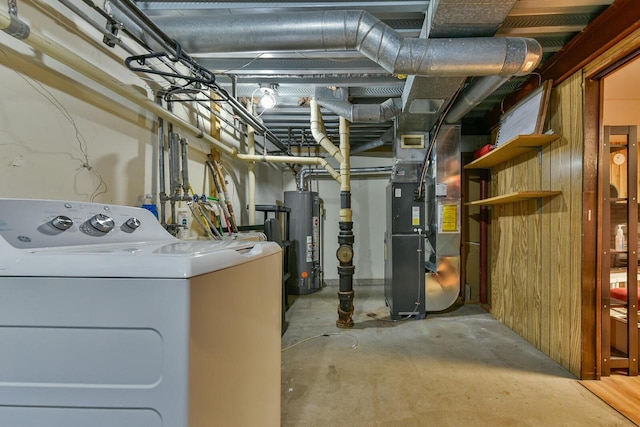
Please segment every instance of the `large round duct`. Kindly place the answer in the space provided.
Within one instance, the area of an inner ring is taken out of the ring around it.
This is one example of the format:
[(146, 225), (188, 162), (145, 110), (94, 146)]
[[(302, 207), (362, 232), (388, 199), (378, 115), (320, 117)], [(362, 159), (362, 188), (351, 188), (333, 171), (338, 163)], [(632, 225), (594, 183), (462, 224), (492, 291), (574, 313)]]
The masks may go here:
[(458, 298), (460, 290), (460, 256), (454, 257), (442, 257), (438, 259), (437, 270), (435, 273), (426, 273), (425, 278), (426, 311), (431, 312), (442, 311), (452, 306)]

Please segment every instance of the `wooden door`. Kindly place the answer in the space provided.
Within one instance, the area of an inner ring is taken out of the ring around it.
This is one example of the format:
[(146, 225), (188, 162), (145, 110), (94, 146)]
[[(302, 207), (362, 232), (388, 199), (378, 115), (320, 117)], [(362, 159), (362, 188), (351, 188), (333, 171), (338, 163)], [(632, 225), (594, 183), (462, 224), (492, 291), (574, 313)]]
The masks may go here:
[(638, 179), (638, 149), (637, 126), (604, 126), (602, 143), (600, 150), (601, 209), (598, 244), (600, 249), (601, 283), (601, 375), (607, 376), (616, 371), (621, 371), (630, 375), (638, 375)]

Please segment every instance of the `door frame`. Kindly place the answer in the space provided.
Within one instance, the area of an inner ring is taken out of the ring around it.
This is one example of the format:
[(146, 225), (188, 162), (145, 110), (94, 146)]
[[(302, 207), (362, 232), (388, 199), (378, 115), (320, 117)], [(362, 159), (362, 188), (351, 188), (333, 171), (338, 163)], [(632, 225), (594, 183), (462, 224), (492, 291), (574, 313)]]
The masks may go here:
[[(603, 172), (603, 166), (600, 160), (609, 162), (609, 158), (600, 159), (600, 147), (603, 141), (604, 78), (640, 56), (640, 40), (633, 46), (618, 50), (614, 47), (602, 56), (608, 56), (607, 61), (601, 61), (601, 65), (584, 72), (584, 113), (583, 199), (582, 312), (582, 350), (581, 379), (600, 379), (603, 373), (602, 352), (603, 325), (602, 320), (603, 308), (601, 271), (603, 248), (598, 248), (599, 219), (602, 212), (601, 200), (603, 195), (609, 193), (609, 188), (602, 188), (600, 176)], [(606, 326), (604, 333), (608, 333)]]

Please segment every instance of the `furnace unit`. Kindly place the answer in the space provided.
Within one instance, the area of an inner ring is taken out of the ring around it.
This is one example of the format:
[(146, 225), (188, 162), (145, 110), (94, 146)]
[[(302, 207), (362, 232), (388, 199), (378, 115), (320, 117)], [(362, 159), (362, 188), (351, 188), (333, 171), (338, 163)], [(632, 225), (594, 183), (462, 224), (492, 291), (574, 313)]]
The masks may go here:
[(425, 312), (425, 273), (424, 246), (425, 206), (423, 200), (415, 200), (415, 191), (420, 177), (421, 167), (421, 162), (409, 161), (398, 161), (395, 166), (389, 183), (386, 188), (387, 206), (387, 224), (385, 236), (385, 300), (390, 309), (392, 319), (396, 320), (405, 317), (423, 317)]

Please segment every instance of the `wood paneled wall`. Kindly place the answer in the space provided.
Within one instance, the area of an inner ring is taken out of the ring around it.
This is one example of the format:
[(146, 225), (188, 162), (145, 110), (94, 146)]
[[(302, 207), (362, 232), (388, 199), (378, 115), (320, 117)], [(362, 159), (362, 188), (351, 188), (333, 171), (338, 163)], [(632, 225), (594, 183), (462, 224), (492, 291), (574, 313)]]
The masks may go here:
[(527, 153), (493, 169), (492, 196), (516, 191), (531, 190), (559, 190), (563, 193), (554, 197), (493, 206), (492, 211), (491, 242), (491, 306), (493, 315), (574, 374), (579, 377), (581, 366), (581, 330), (582, 244), (583, 110), (582, 72), (578, 72), (553, 90), (549, 108), (549, 126), (560, 138), (540, 151)]

